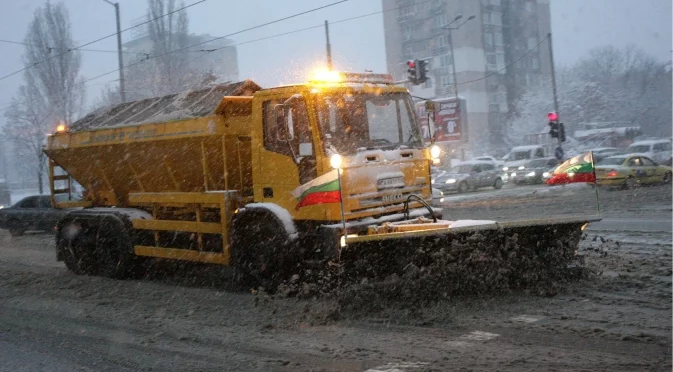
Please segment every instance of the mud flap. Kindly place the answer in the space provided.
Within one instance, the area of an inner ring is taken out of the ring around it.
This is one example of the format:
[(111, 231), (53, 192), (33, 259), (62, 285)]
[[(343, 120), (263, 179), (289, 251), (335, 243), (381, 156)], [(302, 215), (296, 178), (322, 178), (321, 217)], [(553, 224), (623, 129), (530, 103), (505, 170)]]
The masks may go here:
[(342, 278), (350, 283), (374, 282), (383, 283), (404, 282), (413, 283), (407, 291), (435, 292), (439, 295), (486, 292), (500, 289), (507, 290), (534, 286), (563, 279), (569, 265), (575, 259), (583, 228), (589, 222), (597, 219), (558, 219), (547, 221), (523, 221), (462, 228), (427, 231), (395, 233), (349, 239), (341, 254), (341, 262), (343, 266)]

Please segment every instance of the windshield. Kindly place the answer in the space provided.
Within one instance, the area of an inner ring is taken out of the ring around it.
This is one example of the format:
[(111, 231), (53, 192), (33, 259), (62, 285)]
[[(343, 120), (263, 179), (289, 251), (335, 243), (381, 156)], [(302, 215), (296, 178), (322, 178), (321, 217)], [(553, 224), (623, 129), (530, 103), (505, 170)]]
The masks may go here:
[(650, 151), (650, 146), (648, 145), (638, 145), (634, 146), (631, 146), (629, 149), (629, 153), (641, 153)]
[(624, 157), (609, 157), (601, 160), (596, 163), (599, 165), (622, 165), (625, 159)]
[(320, 131), (327, 148), (341, 154), (351, 154), (360, 150), (381, 148), (386, 149), (394, 149), (402, 147), (418, 147), (422, 146), (420, 134), (411, 106), (410, 97), (405, 93), (387, 93), (378, 95), (371, 93), (353, 93), (343, 94), (324, 94), (317, 97), (317, 109)]
[(468, 173), (472, 172), (474, 165), (459, 165), (451, 168), (450, 172), (453, 173)]
[(528, 167), (534, 167), (532, 168), (539, 167), (543, 167), (548, 166), (550, 161), (547, 159), (535, 159), (537, 160), (533, 160), (528, 163)]
[(530, 157), (530, 151), (518, 151), (510, 153), (506, 160), (509, 161), (513, 161), (529, 159)]

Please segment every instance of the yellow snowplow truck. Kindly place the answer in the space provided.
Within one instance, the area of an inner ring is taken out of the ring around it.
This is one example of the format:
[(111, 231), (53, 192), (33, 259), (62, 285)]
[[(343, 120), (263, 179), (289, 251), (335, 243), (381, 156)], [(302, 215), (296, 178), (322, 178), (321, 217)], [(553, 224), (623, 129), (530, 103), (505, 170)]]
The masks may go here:
[[(190, 261), (233, 266), (246, 277), (265, 283), (276, 283), (299, 264), (335, 262), (365, 276), (384, 276), (408, 266), (410, 260), (431, 260), (433, 250), (448, 249), (450, 241), (463, 241), (476, 233), (518, 238), (534, 256), (543, 247), (558, 251), (569, 260), (575, 252), (586, 218), (525, 222), (463, 224), (441, 220), (441, 210), (431, 207), (430, 167), (440, 150), (423, 142), (408, 89), (395, 85), (390, 75), (325, 72), (302, 84), (263, 89), (251, 80), (127, 103), (100, 109), (49, 136), (44, 152), (49, 156), (52, 203), (59, 208), (74, 208), (57, 224), (57, 256), (72, 272), (122, 278), (134, 275), (148, 258)], [(84, 198), (75, 198), (75, 184), (84, 187)]]

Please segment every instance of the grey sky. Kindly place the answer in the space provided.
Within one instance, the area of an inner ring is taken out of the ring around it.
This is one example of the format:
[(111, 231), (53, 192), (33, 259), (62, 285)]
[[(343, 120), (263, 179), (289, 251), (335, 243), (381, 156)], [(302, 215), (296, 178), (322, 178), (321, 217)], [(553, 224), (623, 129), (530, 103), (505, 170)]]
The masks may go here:
[[(570, 64), (583, 56), (593, 47), (610, 44), (620, 47), (632, 43), (639, 46), (659, 60), (671, 59), (671, 16), (673, 11), (670, 0), (551, 0), (552, 28), (557, 64)], [(301, 81), (310, 69), (325, 62), (324, 30), (319, 28), (290, 35), (238, 46), (240, 77), (252, 79), (263, 86)], [(220, 36), (316, 7), (332, 3), (337, 0), (295, 0), (291, 1), (259, 0), (234, 1), (208, 0), (189, 9), (190, 31)], [(378, 14), (351, 21), (330, 25), (331, 41), (336, 68), (354, 71), (373, 70), (382, 72), (386, 69), (382, 17)], [(351, 0), (345, 3), (279, 23), (230, 37), (237, 43), (307, 27), (321, 25), (326, 19), (332, 22), (381, 10), (381, 0)], [(114, 9), (102, 0), (64, 0), (70, 12), (74, 40), (80, 44), (115, 32)], [(5, 1), (0, 18), (0, 39), (22, 41), (35, 9), (45, 2), (37, 0)], [(117, 69), (116, 53), (83, 52), (83, 75), (88, 78)], [(24, 47), (0, 42), (0, 77), (22, 68), (21, 56)], [(130, 27), (132, 19), (142, 17), (146, 8), (146, 0), (120, 0), (122, 15), (122, 28)], [(23, 77), (19, 74), (0, 82), (0, 110), (6, 107)], [(118, 73), (114, 73), (88, 83), (89, 104), (97, 96), (104, 85), (118, 78)], [(116, 42), (113, 37), (87, 47), (91, 49), (116, 50)], [(197, 0), (185, 0), (186, 5)], [(4, 116), (0, 116), (0, 123), (4, 123)]]

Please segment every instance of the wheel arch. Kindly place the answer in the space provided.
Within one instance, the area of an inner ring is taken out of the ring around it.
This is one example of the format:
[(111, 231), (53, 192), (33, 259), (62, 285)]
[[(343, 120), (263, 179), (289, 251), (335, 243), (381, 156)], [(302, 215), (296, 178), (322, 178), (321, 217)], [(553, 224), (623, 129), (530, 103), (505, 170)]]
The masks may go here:
[(238, 228), (238, 224), (246, 219), (256, 215), (268, 216), (286, 232), (288, 239), (292, 241), (298, 239), (298, 233), (296, 225), (293, 220), (291, 214), (285, 208), (273, 203), (251, 203), (238, 210), (234, 218), (233, 223), (234, 230)]

